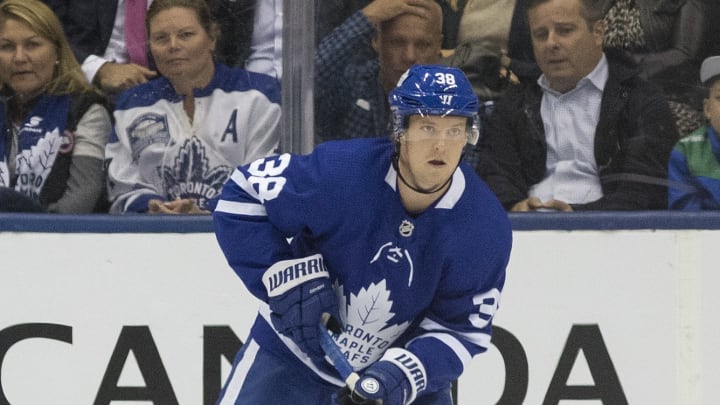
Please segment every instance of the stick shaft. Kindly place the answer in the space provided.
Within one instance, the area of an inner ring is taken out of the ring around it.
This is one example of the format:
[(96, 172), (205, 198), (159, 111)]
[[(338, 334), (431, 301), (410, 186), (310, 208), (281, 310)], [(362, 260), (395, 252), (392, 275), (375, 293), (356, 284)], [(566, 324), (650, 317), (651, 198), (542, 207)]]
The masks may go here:
[(342, 378), (351, 390), (354, 390), (355, 384), (358, 381), (359, 377), (332, 338), (324, 322), (320, 322), (319, 327), (321, 332), (320, 335), (320, 345)]

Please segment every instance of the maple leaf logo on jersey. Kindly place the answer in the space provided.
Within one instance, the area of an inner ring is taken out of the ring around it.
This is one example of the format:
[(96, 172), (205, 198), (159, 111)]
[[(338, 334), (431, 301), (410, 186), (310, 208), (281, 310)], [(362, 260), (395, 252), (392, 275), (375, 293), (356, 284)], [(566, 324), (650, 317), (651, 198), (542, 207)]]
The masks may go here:
[(168, 190), (168, 195), (171, 199), (180, 198), (186, 198), (195, 199), (200, 207), (220, 193), (223, 185), (232, 171), (231, 167), (222, 165), (210, 168), (205, 146), (198, 137), (191, 137), (179, 149), (173, 167), (165, 166), (160, 174)]
[(341, 350), (356, 370), (366, 367), (380, 358), (385, 351), (409, 326), (409, 322), (404, 322), (400, 324), (389, 324), (394, 315), (392, 311), (392, 301), (385, 280), (376, 284), (374, 283), (365, 288), (360, 289), (357, 294), (351, 294), (346, 301), (343, 286), (336, 286), (338, 297), (341, 319), (345, 327), (345, 331), (336, 337), (336, 341)]
[(17, 181), (16, 190), (35, 199), (39, 198), (40, 192), (44, 183), (52, 168), (58, 154), (58, 150), (62, 144), (62, 138), (57, 127), (51, 132), (46, 132), (44, 136), (38, 139), (36, 144), (25, 150), (20, 151), (17, 157), (17, 173), (21, 173)]

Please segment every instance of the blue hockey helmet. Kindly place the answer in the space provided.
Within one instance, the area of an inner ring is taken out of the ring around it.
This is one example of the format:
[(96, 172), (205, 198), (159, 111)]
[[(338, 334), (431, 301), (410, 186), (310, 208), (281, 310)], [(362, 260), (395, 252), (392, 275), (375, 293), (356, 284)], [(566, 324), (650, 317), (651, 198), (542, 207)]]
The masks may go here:
[(475, 145), (479, 137), (478, 98), (473, 91), (473, 87), (461, 69), (439, 65), (414, 65), (399, 78), (398, 85), (389, 93), (389, 103), (392, 115), (393, 137), (397, 140), (404, 131), (407, 124), (407, 116), (414, 115), (460, 116), (469, 118), (468, 143)]

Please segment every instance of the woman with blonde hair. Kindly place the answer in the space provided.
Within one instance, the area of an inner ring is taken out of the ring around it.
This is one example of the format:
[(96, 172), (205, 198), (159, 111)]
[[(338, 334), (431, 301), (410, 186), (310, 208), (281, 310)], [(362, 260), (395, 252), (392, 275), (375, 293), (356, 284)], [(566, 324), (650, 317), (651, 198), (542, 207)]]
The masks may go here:
[(45, 4), (37, 0), (5, 0), (0, 5), (0, 91), (2, 97), (0, 104), (0, 212), (26, 211), (68, 213), (91, 213), (102, 203), (104, 184), (103, 168), (104, 150), (111, 127), (111, 120), (103, 97), (86, 80), (69, 46), (58, 18)]
[(214, 58), (219, 32), (204, 0), (154, 0), (147, 12), (146, 22), (150, 52), (161, 76), (148, 82), (131, 88), (120, 94), (114, 110), (115, 126), (106, 150), (108, 165), (108, 192), (111, 202), (110, 213), (191, 214), (205, 214), (212, 210), (213, 203), (235, 167), (274, 153), (279, 141), (280, 117), (280, 83), (274, 77), (224, 65)]

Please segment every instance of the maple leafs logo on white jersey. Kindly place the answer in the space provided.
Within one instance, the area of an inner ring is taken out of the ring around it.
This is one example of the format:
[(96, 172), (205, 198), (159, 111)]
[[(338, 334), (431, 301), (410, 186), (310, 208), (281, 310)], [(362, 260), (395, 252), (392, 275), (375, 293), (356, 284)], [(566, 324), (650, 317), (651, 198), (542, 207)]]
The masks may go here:
[(210, 167), (206, 149), (201, 140), (196, 137), (192, 137), (184, 142), (179, 151), (172, 167), (166, 166), (162, 167), (161, 175), (166, 186), (170, 198), (188, 198), (195, 199), (200, 206), (220, 193), (223, 185), (232, 171), (231, 167), (222, 165)]
[(336, 337), (337, 344), (356, 370), (364, 368), (381, 357), (387, 348), (406, 330), (409, 325), (407, 321), (400, 324), (389, 324), (393, 317), (392, 306), (393, 302), (384, 280), (376, 284), (372, 283), (366, 288), (360, 289), (357, 294), (351, 294), (346, 301), (343, 286), (336, 286), (342, 322), (345, 326), (345, 331)]

